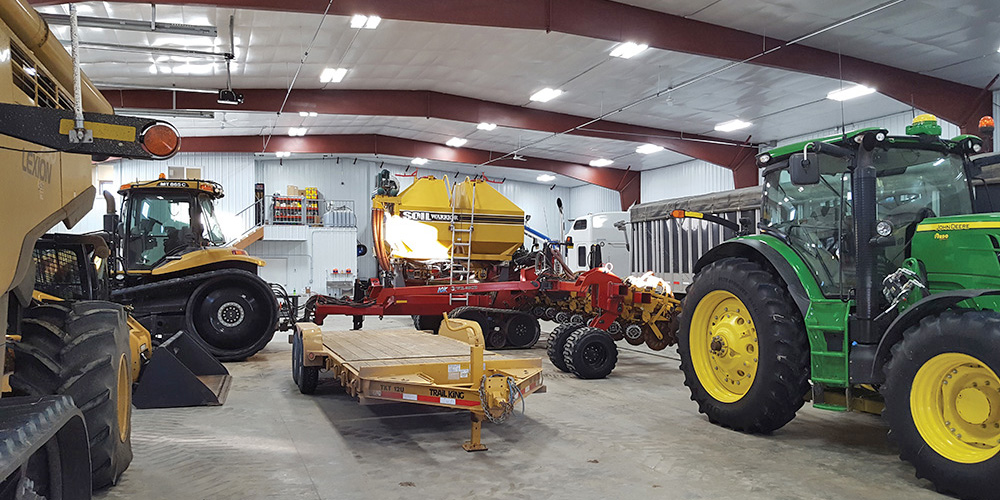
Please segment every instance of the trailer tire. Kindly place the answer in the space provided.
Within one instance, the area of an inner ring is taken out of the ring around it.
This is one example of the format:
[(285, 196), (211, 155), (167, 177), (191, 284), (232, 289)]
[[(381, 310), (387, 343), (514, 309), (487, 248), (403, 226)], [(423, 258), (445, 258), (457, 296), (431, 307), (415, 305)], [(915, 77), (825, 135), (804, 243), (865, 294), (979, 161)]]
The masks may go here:
[(889, 439), (898, 446), (901, 459), (914, 465), (917, 477), (929, 479), (940, 492), (952, 493), (961, 498), (976, 499), (996, 498), (996, 489), (988, 478), (1000, 477), (1000, 414), (996, 388), (1000, 381), (1000, 352), (995, 348), (1000, 342), (1000, 313), (992, 311), (966, 311), (945, 311), (937, 316), (926, 317), (905, 332), (903, 340), (893, 346), (891, 359), (884, 368), (886, 380), (880, 389), (886, 403), (882, 416), (889, 427)]
[(412, 315), (414, 328), (418, 330), (429, 331), (435, 334), (437, 334), (443, 319), (443, 315)]
[(802, 406), (809, 389), (809, 345), (802, 317), (787, 291), (774, 276), (759, 265), (744, 258), (732, 257), (716, 261), (703, 268), (695, 277), (682, 304), (678, 337), (678, 349), (686, 384), (691, 392), (691, 399), (698, 403), (699, 412), (707, 414), (710, 422), (747, 433), (769, 433), (787, 424)]
[(320, 367), (316, 366), (305, 366), (303, 360), (304, 350), (302, 336), (297, 334), (293, 336), (293, 353), (292, 357), (293, 375), (293, 379), (299, 389), (300, 393), (308, 395), (314, 394), (318, 383), (318, 378)]
[(132, 461), (131, 436), (131, 351), (125, 313), (121, 305), (102, 301), (78, 301), (34, 306), (27, 310), (21, 325), (21, 340), (9, 344), (17, 364), (9, 382), (15, 395), (37, 396), (58, 394), (70, 396), (83, 414), (87, 425), (91, 459), (92, 488), (96, 490), (116, 483)]
[(564, 323), (558, 325), (550, 334), (547, 340), (547, 354), (551, 362), (560, 370), (564, 372), (569, 372), (569, 369), (564, 360), (563, 352), (566, 341), (570, 334), (585, 326), (579, 325)]
[(598, 379), (607, 377), (613, 370), (616, 364), (618, 351), (614, 342), (606, 332), (598, 328), (584, 326), (571, 333), (565, 343), (563, 354), (568, 370), (581, 379)]

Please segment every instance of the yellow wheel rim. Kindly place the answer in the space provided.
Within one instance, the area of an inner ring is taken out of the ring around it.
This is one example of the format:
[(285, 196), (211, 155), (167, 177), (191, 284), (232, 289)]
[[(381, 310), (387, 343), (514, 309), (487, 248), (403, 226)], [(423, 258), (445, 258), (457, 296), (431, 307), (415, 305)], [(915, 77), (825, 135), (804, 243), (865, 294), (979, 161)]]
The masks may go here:
[(912, 383), (910, 397), (910, 408), (914, 423), (923, 440), (935, 451), (946, 459), (959, 463), (972, 464), (985, 461), (996, 455), (1000, 448), (1000, 380), (992, 369), (973, 356), (959, 353), (942, 353), (927, 361), (918, 371)]
[(122, 355), (119, 364), (117, 378), (117, 413), (119, 436), (121, 442), (125, 442), (129, 435), (130, 418), (129, 420), (131, 389), (131, 383), (130, 372), (126, 356)]
[(693, 314), (689, 335), (689, 345), (692, 364), (700, 383), (713, 398), (724, 403), (733, 403), (743, 398), (749, 390), (756, 376), (758, 361), (758, 341), (754, 323), (745, 304), (732, 293), (722, 290), (715, 290), (706, 295), (697, 305)]

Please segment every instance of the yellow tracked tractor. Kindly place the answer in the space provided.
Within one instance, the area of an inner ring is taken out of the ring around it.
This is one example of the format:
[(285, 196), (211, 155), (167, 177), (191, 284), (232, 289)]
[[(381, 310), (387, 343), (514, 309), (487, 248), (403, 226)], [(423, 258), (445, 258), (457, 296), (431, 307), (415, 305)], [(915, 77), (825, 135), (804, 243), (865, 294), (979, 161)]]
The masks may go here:
[(264, 261), (248, 256), (245, 251), (227, 246), (215, 216), (214, 201), (224, 196), (222, 186), (211, 181), (162, 179), (124, 184), (119, 191), (123, 198), (121, 215), (116, 214), (110, 194), (104, 193), (109, 205), (104, 225), (112, 248), (111, 270), (116, 279), (112, 281), (111, 298), (133, 308), (132, 314), (153, 334), (155, 343), (161, 342), (180, 330), (189, 331), (193, 340), (218, 359), (225, 361), (242, 360), (258, 352), (271, 340), (278, 323), (278, 305), (270, 286), (258, 276), (257, 271)]
[(89, 498), (91, 489), (114, 483), (131, 462), (130, 427), (132, 382), (136, 367), (126, 313), (121, 305), (91, 298), (46, 302), (33, 299), (37, 271), (33, 254), (38, 238), (61, 221), (71, 228), (91, 209), (97, 192), (91, 183), (92, 159), (110, 157), (165, 159), (175, 154), (181, 143), (173, 126), (154, 120), (118, 116), (85, 76), (76, 73), (72, 59), (36, 12), (21, 0), (0, 0), (0, 163), (3, 167), (0, 207), (3, 218), (3, 237), (0, 249), (0, 324), (6, 325), (0, 364), (3, 393), (0, 402), (0, 498)]

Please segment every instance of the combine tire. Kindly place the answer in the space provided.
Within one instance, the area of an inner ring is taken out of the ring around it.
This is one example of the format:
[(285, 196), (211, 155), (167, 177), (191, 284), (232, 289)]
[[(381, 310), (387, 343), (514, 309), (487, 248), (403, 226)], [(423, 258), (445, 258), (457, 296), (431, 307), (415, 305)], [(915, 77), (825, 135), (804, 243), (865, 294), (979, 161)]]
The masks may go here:
[(748, 433), (768, 433), (781, 427), (793, 419), (809, 389), (808, 343), (802, 317), (785, 289), (777, 279), (759, 265), (743, 258), (725, 258), (708, 265), (697, 274), (683, 302), (678, 335), (678, 344), (685, 381), (701, 412), (706, 414), (711, 422)]
[(207, 351), (221, 361), (240, 361), (260, 351), (272, 338), (277, 320), (277, 302), (268, 285), (251, 272), (237, 275), (228, 275), (210, 279), (196, 288), (188, 301), (186, 312), (186, 322), (189, 330), (198, 333), (194, 337)]
[(566, 341), (570, 334), (585, 326), (565, 323), (557, 326), (550, 334), (547, 341), (547, 354), (551, 362), (560, 370), (567, 373), (569, 370), (564, 360), (563, 353)]
[(885, 366), (886, 382), (880, 387), (886, 403), (883, 417), (889, 427), (889, 437), (899, 448), (901, 458), (915, 466), (917, 476), (931, 481), (939, 491), (952, 493), (964, 499), (996, 499), (995, 479), (1000, 476), (1000, 363), (1000, 313), (989, 311), (949, 311), (936, 316), (927, 317), (906, 332), (902, 341), (893, 347), (891, 361)]
[(292, 354), (292, 371), (293, 379), (302, 394), (313, 394), (318, 384), (320, 366), (305, 366), (303, 362), (304, 349), (302, 339), (300, 335), (293, 335)]
[(540, 334), (540, 326), (537, 320), (530, 315), (521, 313), (523, 314), (512, 314), (507, 320), (504, 326), (503, 331), (506, 337), (506, 343), (509, 347), (516, 348), (530, 348), (538, 341)]
[(564, 362), (570, 372), (583, 379), (598, 379), (607, 377), (612, 371), (616, 365), (618, 352), (614, 342), (606, 332), (598, 328), (584, 326), (570, 334), (565, 343), (563, 352)]
[(430, 331), (433, 333), (437, 334), (444, 317), (441, 315), (412, 315), (414, 328), (418, 330)]
[(89, 438), (93, 489), (115, 484), (132, 459), (130, 432), (131, 408), (131, 353), (125, 313), (120, 305), (101, 301), (81, 301), (45, 304), (28, 308), (21, 326), (21, 340), (10, 344), (15, 360), (15, 370), (9, 381), (15, 395), (39, 396), (44, 395), (70, 395), (84, 416)]

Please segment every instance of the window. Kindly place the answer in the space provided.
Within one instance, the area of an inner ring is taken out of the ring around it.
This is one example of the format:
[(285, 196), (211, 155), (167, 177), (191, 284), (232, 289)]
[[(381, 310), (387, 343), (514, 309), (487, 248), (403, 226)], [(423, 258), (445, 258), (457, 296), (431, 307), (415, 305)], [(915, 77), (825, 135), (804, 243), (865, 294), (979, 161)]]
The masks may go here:
[(583, 230), (587, 229), (587, 219), (579, 219), (574, 222), (572, 230)]

